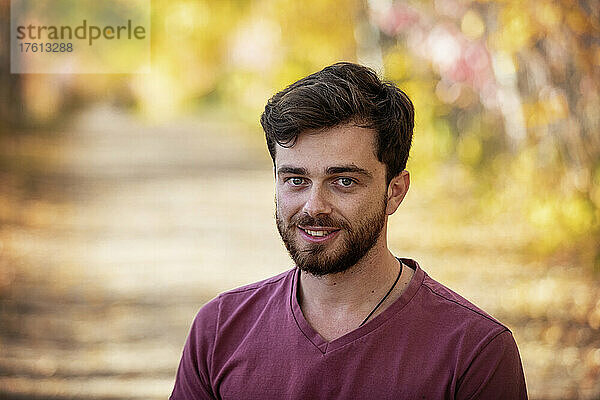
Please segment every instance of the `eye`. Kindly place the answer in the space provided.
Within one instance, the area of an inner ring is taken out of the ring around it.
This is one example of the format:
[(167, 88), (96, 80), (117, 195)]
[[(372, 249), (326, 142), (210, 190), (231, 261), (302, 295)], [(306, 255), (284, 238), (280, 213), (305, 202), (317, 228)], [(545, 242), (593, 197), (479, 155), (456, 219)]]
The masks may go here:
[(348, 188), (355, 184), (355, 180), (351, 178), (345, 177), (341, 177), (336, 180), (339, 185), (345, 188)]
[(305, 184), (305, 179), (300, 177), (291, 177), (285, 180), (293, 186), (300, 186), (304, 184)]

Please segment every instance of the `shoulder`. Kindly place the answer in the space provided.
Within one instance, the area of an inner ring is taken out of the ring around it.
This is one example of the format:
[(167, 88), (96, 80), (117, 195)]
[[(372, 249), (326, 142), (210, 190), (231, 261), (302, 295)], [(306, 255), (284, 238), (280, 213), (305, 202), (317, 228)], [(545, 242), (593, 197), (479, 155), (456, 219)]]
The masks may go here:
[(292, 269), (267, 279), (263, 280), (221, 293), (218, 297), (217, 297), (222, 305), (228, 305), (232, 304), (239, 305), (243, 302), (251, 299), (255, 301), (262, 299), (266, 300), (275, 296), (279, 296), (286, 293), (291, 286), (295, 269)]
[[(514, 389), (522, 394), (525, 386), (518, 348), (509, 328), (468, 300), (430, 277), (417, 265), (417, 271), (415, 275), (419, 277), (418, 288), (411, 302), (413, 307), (411, 315), (424, 341), (423, 346), (432, 349), (437, 354), (448, 354), (444, 361), (452, 366), (459, 380), (458, 384), (462, 392), (471, 394), (489, 387), (500, 388), (503, 382), (516, 382)], [(524, 398), (510, 395), (502, 398)], [(484, 396), (476, 398), (489, 398)]]
[(245, 285), (222, 293), (218, 296), (223, 298), (232, 297), (237, 297), (241, 296), (250, 295), (256, 292), (266, 292), (270, 291), (275, 290), (282, 285), (285, 284), (286, 279), (292, 276), (296, 269), (291, 269), (269, 278), (253, 283)]
[(458, 370), (465, 370), (474, 358), (478, 357), (484, 351), (496, 352), (499, 356), (508, 348), (517, 348), (510, 329), (486, 312), (462, 296), (422, 272), (422, 281), (413, 301), (418, 308), (415, 316), (430, 334), (434, 334), (436, 343), (454, 348), (461, 357), (456, 360)]
[(290, 292), (291, 284), (295, 269), (291, 269), (273, 277), (230, 290), (220, 294), (215, 298), (204, 305), (199, 311), (196, 317), (196, 322), (209, 320), (214, 321), (218, 324), (222, 323), (223, 319), (227, 319), (233, 316), (242, 314), (249, 318), (264, 309), (265, 305), (270, 302), (283, 302), (287, 300), (287, 296)]
[(451, 319), (453, 317), (461, 316), (463, 321), (471, 324), (475, 323), (482, 326), (495, 331), (501, 331), (508, 330), (508, 328), (489, 314), (471, 302), (447, 287), (433, 279), (426, 274), (424, 274), (421, 290), (425, 292), (424, 294), (431, 307), (439, 308), (439, 311), (445, 311)]
[(213, 398), (212, 379), (211, 371), (215, 363), (222, 359), (227, 352), (235, 349), (239, 342), (268, 307), (269, 302), (282, 301), (287, 296), (282, 296), (292, 280), (294, 269), (265, 280), (224, 292), (201, 307), (195, 317), (183, 351), (172, 399), (179, 398)]
[(403, 259), (405, 263), (415, 269), (415, 274), (411, 283), (412, 289), (409, 305), (411, 318), (420, 330), (436, 337), (438, 342), (464, 348), (483, 348), (502, 332), (511, 332), (507, 327), (489, 314), (462, 296), (432, 278), (413, 260)]

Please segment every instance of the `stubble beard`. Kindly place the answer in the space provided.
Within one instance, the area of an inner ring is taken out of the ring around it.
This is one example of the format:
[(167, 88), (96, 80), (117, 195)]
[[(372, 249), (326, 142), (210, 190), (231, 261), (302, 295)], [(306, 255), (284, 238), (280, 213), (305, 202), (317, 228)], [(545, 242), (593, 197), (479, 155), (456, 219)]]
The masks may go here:
[[(287, 224), (281, 217), (276, 207), (275, 217), (278, 230), (288, 252), (298, 268), (315, 276), (321, 276), (343, 272), (349, 269), (362, 259), (376, 244), (385, 225), (387, 201), (387, 197), (383, 196), (383, 201), (379, 203), (378, 208), (364, 218), (353, 224), (341, 219), (337, 219), (327, 215), (312, 217), (306, 214), (293, 216)], [(332, 243), (306, 243), (299, 236), (298, 225), (316, 227), (335, 227), (341, 230), (338, 234), (343, 237), (334, 238)]]

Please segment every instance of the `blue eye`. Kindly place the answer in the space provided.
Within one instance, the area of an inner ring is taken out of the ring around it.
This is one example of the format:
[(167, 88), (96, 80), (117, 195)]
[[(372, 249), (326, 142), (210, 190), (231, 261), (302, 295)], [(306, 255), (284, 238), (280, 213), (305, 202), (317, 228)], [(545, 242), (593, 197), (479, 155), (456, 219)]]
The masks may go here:
[(353, 179), (346, 177), (341, 177), (343, 178), (339, 178), (337, 181), (340, 185), (341, 186), (347, 188), (352, 186), (355, 182)]
[(293, 186), (299, 186), (305, 183), (304, 180), (304, 178), (298, 177), (292, 177), (287, 180)]

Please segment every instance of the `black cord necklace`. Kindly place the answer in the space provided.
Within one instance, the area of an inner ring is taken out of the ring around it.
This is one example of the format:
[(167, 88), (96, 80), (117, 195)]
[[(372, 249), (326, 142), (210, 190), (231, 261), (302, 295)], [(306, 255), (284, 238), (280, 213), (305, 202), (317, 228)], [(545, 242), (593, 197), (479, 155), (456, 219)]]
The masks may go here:
[(398, 275), (392, 286), (385, 295), (379, 302), (375, 307), (363, 321), (359, 326), (359, 327), (365, 324), (373, 314), (381, 305), (391, 293), (400, 278), (403, 269), (403, 265), (402, 261), (399, 260), (400, 264), (400, 270)]

